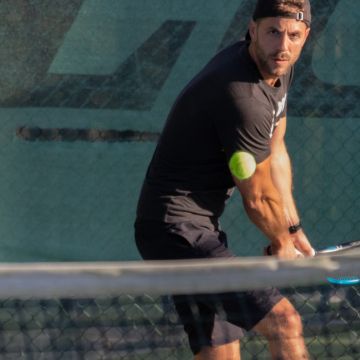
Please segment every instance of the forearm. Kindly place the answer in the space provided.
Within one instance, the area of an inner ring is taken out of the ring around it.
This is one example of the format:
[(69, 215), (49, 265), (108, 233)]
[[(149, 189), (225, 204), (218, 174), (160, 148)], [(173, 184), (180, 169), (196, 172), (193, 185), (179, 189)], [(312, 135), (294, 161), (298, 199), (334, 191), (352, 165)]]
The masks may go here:
[(274, 185), (278, 191), (281, 197), (283, 210), (285, 215), (288, 227), (292, 225), (298, 224), (300, 220), (299, 216), (294, 199), (293, 194), (292, 168), (290, 159), (285, 146), (284, 144), (279, 151), (271, 155), (271, 174)]
[(250, 219), (266, 236), (270, 240), (272, 245), (278, 248), (286, 246), (290, 239), (287, 223), (281, 204), (281, 199), (273, 193), (272, 195), (265, 191), (259, 198), (251, 200), (247, 199), (243, 199), (244, 207)]
[(258, 165), (255, 174), (248, 181), (236, 182), (241, 193), (245, 209), (250, 219), (269, 239), (275, 248), (287, 247), (292, 245), (290, 234), (287, 227), (289, 227), (284, 210), (282, 199), (276, 187), (274, 186), (271, 175), (271, 162), (270, 158)]
[[(285, 216), (288, 227), (300, 224), (300, 219), (293, 196), (292, 173), (291, 162), (284, 143), (283, 141), (273, 153), (271, 157), (271, 175), (273, 183), (280, 195)], [(302, 254), (311, 256), (315, 253), (302, 229), (301, 229), (292, 234), (291, 238), (295, 246)]]

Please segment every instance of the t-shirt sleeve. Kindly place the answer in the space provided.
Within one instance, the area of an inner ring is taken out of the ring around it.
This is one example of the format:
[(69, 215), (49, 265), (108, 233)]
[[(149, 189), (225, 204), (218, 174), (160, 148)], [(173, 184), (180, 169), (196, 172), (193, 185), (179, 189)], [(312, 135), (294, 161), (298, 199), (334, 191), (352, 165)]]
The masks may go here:
[(272, 111), (267, 105), (252, 97), (235, 98), (231, 97), (227, 97), (223, 103), (221, 114), (216, 115), (215, 123), (221, 144), (228, 160), (237, 151), (245, 151), (251, 154), (255, 157), (256, 163), (260, 163), (270, 155), (270, 138), (273, 116)]

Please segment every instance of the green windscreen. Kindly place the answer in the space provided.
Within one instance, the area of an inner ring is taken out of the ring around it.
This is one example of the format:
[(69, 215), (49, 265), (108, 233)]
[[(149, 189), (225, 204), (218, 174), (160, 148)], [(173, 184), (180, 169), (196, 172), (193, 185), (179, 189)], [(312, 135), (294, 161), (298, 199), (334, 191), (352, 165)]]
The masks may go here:
[[(167, 0), (5, 0), (0, 3), (1, 25), (0, 150), (0, 261), (134, 260), (139, 258), (134, 242), (133, 225), (138, 194), (157, 139), (172, 103), (181, 89), (215, 53), (244, 37), (254, 5), (253, 0)], [(296, 67), (295, 80), (289, 95), (287, 144), (293, 165), (295, 194), (303, 224), (310, 239), (315, 246), (327, 245), (356, 239), (360, 231), (360, 155), (360, 51), (357, 45), (360, 31), (360, 2), (352, 0), (312, 0), (313, 21), (310, 38)], [(236, 194), (231, 200), (222, 218), (222, 227), (227, 232), (231, 248), (239, 255), (261, 254), (265, 240), (243, 211), (240, 197)]]

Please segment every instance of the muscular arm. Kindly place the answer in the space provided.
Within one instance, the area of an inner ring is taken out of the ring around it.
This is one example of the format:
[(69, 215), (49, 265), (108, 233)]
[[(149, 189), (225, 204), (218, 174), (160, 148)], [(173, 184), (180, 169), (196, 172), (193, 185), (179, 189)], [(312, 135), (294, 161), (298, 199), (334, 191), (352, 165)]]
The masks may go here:
[(288, 226), (294, 225), (299, 223), (299, 218), (293, 195), (292, 173), (291, 162), (286, 147), (284, 139), (286, 128), (286, 118), (282, 118), (280, 121), (271, 141), (271, 175), (275, 186), (278, 190), (283, 202), (283, 208)]
[(278, 255), (283, 258), (296, 258), (295, 248), (293, 244), (288, 230), (288, 226), (281, 197), (273, 182), (271, 174), (271, 156), (264, 161), (257, 165), (255, 172), (249, 179), (240, 181), (234, 177), (234, 180), (242, 196), (244, 207), (250, 219), (268, 238), (271, 242), (273, 253)]
[(234, 177), (234, 180), (242, 196), (245, 209), (249, 217), (262, 232), (271, 240), (272, 252), (280, 257), (289, 259), (297, 257), (295, 247), (305, 254), (312, 254), (312, 249), (304, 233), (300, 231), (293, 235), (289, 233), (288, 226), (298, 223), (299, 219), (292, 193), (292, 176), (289, 156), (286, 150), (284, 139), (286, 124), (286, 119), (284, 118), (276, 131), (272, 140), (271, 149), (271, 155), (264, 161), (256, 166), (255, 172), (249, 179), (240, 181)]
[[(291, 162), (286, 147), (284, 139), (286, 130), (286, 116), (280, 120), (280, 121), (271, 141), (271, 174), (274, 185), (278, 190), (282, 200), (284, 214), (288, 226), (299, 224), (299, 217), (293, 195), (292, 171)], [(296, 248), (305, 255), (313, 255), (314, 252), (303, 230), (298, 230), (300, 231), (290, 236)]]

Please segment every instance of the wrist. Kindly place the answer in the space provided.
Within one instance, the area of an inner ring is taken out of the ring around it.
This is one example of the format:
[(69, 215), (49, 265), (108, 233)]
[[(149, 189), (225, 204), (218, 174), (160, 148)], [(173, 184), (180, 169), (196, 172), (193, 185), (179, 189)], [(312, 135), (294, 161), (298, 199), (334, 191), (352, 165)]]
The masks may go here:
[(302, 229), (302, 225), (300, 221), (299, 222), (295, 224), (290, 226), (288, 229), (290, 234), (294, 234), (301, 230)]

